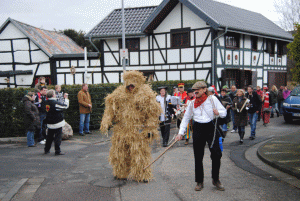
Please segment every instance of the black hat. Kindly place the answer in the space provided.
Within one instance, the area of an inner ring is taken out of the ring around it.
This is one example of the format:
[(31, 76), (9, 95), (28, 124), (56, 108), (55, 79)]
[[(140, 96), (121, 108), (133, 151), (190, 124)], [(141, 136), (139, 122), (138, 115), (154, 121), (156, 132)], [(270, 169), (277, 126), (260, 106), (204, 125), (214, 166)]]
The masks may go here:
[(189, 88), (188, 90), (187, 88), (187, 93), (191, 93), (195, 91), (191, 88)]
[(168, 90), (168, 87), (166, 86), (160, 86), (162, 87), (158, 87), (159, 92), (162, 88), (163, 89)]

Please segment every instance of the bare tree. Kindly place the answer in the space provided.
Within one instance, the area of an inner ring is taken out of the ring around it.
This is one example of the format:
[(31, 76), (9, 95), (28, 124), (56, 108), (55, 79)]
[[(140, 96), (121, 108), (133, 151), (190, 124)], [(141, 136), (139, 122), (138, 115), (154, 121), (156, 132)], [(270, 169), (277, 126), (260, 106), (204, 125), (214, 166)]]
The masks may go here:
[(274, 0), (274, 4), (275, 10), (279, 15), (280, 24), (279, 25), (284, 29), (288, 31), (293, 31), (294, 29), (294, 24), (296, 23), (300, 23), (300, 0)]

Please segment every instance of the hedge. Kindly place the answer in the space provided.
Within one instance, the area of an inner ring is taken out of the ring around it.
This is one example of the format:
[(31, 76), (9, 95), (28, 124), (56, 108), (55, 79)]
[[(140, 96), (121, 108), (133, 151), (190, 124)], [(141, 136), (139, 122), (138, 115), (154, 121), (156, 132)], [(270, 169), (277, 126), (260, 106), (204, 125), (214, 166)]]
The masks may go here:
[[(22, 100), (25, 94), (29, 91), (33, 91), (33, 89), (27, 88), (7, 88), (3, 89), (0, 89), (0, 137), (17, 137), (26, 136), (26, 125), (24, 125), (24, 106)], [(101, 84), (89, 85), (89, 93), (91, 94), (93, 107), (92, 109), (90, 125), (90, 129), (99, 129), (101, 120), (105, 107), (104, 103), (104, 99), (108, 94), (113, 92), (120, 84)], [(75, 132), (77, 132), (79, 127), (79, 107), (77, 97), (78, 92), (81, 90), (81, 85), (61, 85), (62, 91), (69, 94), (70, 105), (68, 109), (64, 113), (65, 120), (70, 124)], [(151, 82), (152, 89), (156, 91), (159, 86), (168, 86), (168, 93), (171, 94), (174, 86), (181, 82), (185, 83), (185, 89), (189, 88), (198, 80), (190, 80), (188, 81), (161, 81)], [(55, 86), (50, 86), (47, 88), (53, 89)]]

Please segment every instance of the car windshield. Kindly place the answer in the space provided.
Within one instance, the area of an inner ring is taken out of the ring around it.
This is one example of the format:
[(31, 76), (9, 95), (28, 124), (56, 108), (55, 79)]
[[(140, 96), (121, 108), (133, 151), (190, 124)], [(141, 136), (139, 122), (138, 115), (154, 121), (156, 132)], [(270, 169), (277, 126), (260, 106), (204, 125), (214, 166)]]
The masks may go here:
[(290, 95), (293, 96), (300, 96), (300, 87), (298, 87), (294, 88), (294, 89), (291, 93)]

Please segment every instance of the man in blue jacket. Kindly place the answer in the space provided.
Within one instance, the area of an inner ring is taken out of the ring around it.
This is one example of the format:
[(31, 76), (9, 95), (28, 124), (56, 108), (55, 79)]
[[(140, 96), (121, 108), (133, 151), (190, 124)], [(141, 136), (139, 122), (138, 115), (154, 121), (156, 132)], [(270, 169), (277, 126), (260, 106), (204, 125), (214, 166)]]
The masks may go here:
[(246, 97), (250, 100), (248, 113), (249, 117), (249, 118), (251, 129), (250, 139), (253, 140), (255, 139), (256, 129), (256, 124), (258, 116), (259, 111), (260, 113), (261, 104), (261, 100), (259, 96), (256, 92), (253, 91), (253, 86), (251, 85), (249, 85), (247, 89), (248, 93), (247, 92)]
[(65, 102), (58, 102), (56, 98), (56, 95), (54, 90), (50, 90), (47, 92), (47, 96), (48, 100), (45, 101), (46, 118), (44, 121), (46, 122), (48, 129), (48, 136), (47, 134), (45, 149), (44, 148), (45, 154), (51, 153), (50, 152), (50, 150), (52, 142), (54, 139), (55, 147), (55, 155), (63, 155), (65, 154), (61, 153), (60, 147), (62, 136), (62, 128), (65, 124), (65, 121), (63, 115), (63, 110), (67, 109), (69, 106), (69, 100), (67, 96), (63, 97), (65, 98)]

